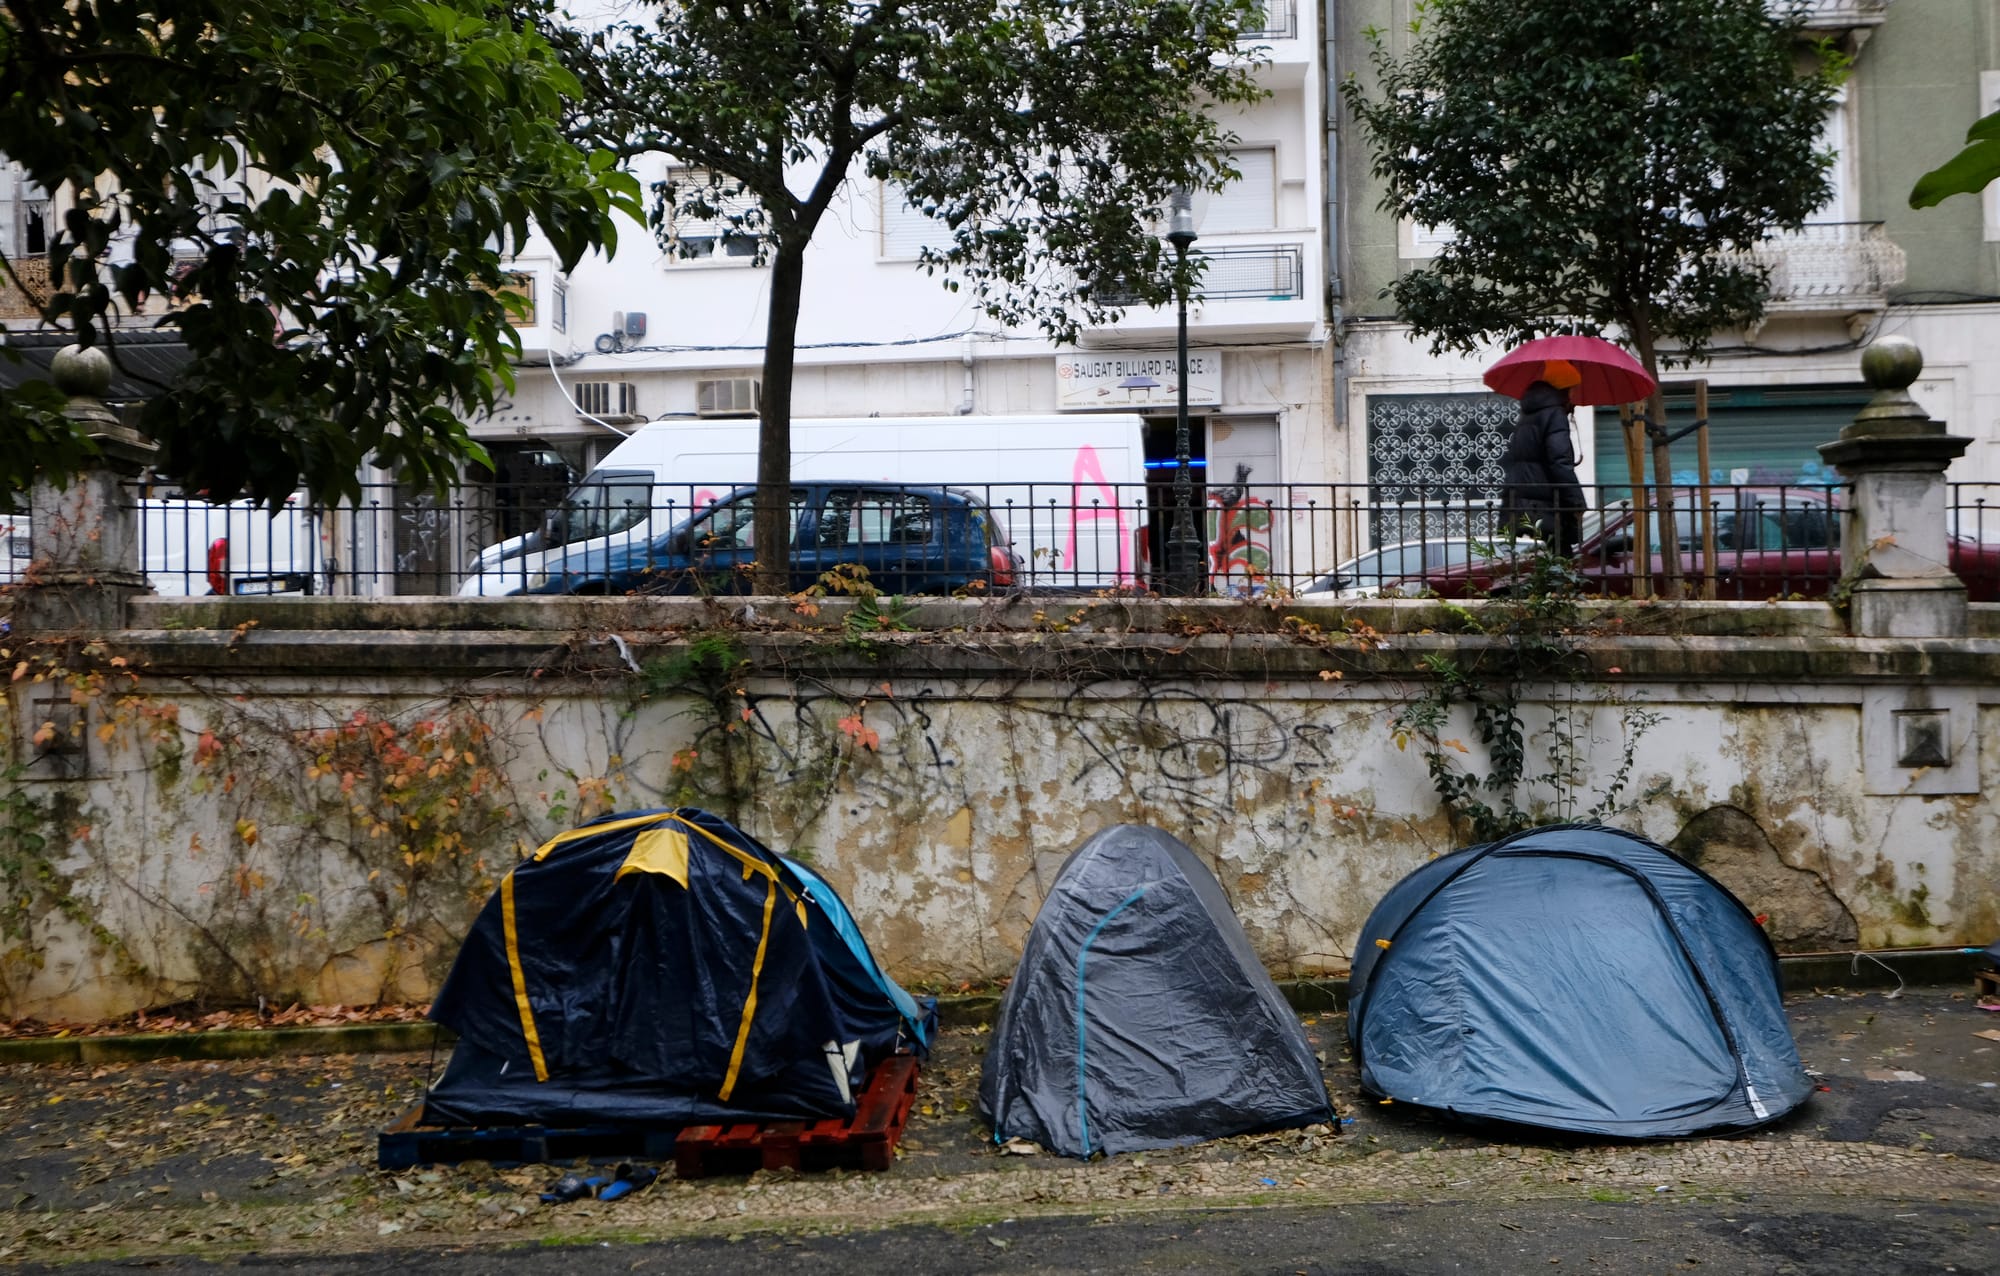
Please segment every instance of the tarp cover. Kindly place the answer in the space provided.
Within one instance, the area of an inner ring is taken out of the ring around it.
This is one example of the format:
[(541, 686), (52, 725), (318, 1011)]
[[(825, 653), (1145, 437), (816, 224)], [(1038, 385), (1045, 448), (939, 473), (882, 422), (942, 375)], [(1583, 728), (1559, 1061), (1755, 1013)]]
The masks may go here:
[(1811, 1093), (1782, 1005), (1777, 955), (1754, 917), (1724, 887), (1668, 850), (1636, 836), (1597, 826), (1553, 826), (1440, 857), (1407, 876), (1378, 904), (1364, 927), (1350, 983), (1349, 1027), (1366, 1093), (1462, 1115), (1617, 1137), (1668, 1137), (1764, 1124), (1788, 1113)]
[(1332, 1111), (1320, 1069), (1299, 1022), (1262, 966), (1213, 875), (1183, 843), (1157, 828), (1124, 824), (1097, 833), (1068, 858), (1034, 922), (985, 1059), (980, 1096), (997, 1142), (1019, 1137), (1078, 1158), (1178, 1145), (1253, 1130), (1332, 1120)]
[(455, 1125), (622, 1123), (658, 1125), (737, 1120), (837, 1117), (852, 1114), (853, 1095), (874, 1062), (897, 1049), (928, 1046), (935, 1005), (920, 1005), (881, 974), (842, 900), (824, 880), (708, 812), (685, 808), (616, 814), (558, 836), (510, 873), (476, 920), (430, 1013), (460, 1037), (446, 1071), (426, 1100), (426, 1123)]

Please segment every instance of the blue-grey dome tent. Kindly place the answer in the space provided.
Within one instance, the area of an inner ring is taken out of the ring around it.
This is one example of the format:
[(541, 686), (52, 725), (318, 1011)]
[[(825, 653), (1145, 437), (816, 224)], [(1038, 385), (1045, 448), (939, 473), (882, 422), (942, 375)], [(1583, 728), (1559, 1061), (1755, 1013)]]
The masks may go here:
[(919, 1004), (881, 972), (840, 897), (823, 879), (708, 812), (682, 807), (615, 814), (557, 836), (510, 872), (477, 918), (430, 1013), (460, 1038), (443, 1075), (426, 1098), (424, 1122), (435, 1125), (584, 1124), (676, 1125), (851, 1116), (870, 1067), (895, 1050), (926, 1050), (935, 1024), (935, 1003)]
[(998, 1142), (1018, 1137), (1076, 1158), (1179, 1145), (1247, 1131), (1330, 1121), (1333, 1114), (1319, 1066), (1301, 1025), (1260, 962), (1215, 878), (1186, 845), (1158, 828), (1121, 824), (1092, 836), (1067, 859), (1035, 920), (985, 1057), (979, 1098)]
[(1599, 1135), (1651, 1138), (1757, 1126), (1785, 1116), (1812, 1092), (1784, 1013), (1776, 953), (1752, 915), (1725, 887), (1669, 851), (1641, 837), (1598, 826), (1553, 826), (1443, 856), (1409, 874), (1377, 905), (1364, 927), (1351, 979), (1349, 1028), (1365, 1093), (1461, 1115)]

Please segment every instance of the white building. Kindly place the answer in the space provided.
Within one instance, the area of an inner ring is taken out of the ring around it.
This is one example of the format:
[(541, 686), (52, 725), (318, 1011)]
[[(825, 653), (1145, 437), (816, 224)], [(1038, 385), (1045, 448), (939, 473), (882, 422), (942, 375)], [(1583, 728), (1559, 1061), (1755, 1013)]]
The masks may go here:
[[(1196, 481), (1267, 484), (1330, 479), (1325, 442), (1330, 436), (1324, 99), (1321, 32), (1311, 0), (1270, 0), (1267, 28), (1244, 39), (1269, 51), (1257, 77), (1271, 95), (1225, 123), (1241, 140), (1233, 158), (1243, 177), (1205, 205), (1194, 250), (1211, 258), (1206, 279), (1189, 312), (1191, 445)], [(1157, 481), (1171, 479), (1176, 396), (1174, 310), (1135, 310), (1060, 350), (1033, 331), (1006, 329), (914, 265), (931, 223), (878, 183), (856, 176), (824, 221), (806, 257), (793, 417), (1138, 411), (1147, 418), (1147, 453)], [(699, 226), (676, 226), (683, 243), (706, 241), (710, 252), (691, 258), (670, 254), (648, 229), (627, 225), (615, 259), (593, 258), (562, 276), (551, 259), (525, 255), (517, 262), (535, 300), (515, 396), (472, 430), (494, 453), (501, 484), (533, 478), (555, 453), (581, 472), (643, 419), (754, 415), (767, 314), (770, 273)], [(662, 158), (637, 174), (648, 183), (665, 171)], [(936, 475), (940, 481), (978, 483), (981, 475)]]

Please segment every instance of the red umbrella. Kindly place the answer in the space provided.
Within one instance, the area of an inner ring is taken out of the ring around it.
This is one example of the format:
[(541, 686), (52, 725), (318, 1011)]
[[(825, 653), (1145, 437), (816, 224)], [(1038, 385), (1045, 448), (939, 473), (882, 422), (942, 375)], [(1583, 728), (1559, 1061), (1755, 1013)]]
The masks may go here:
[(1577, 406), (1632, 403), (1646, 399), (1655, 390), (1655, 381), (1634, 358), (1617, 346), (1598, 337), (1562, 335), (1531, 340), (1507, 354), (1485, 373), (1483, 380), (1494, 391), (1519, 400), (1536, 380), (1547, 380), (1556, 385), (1569, 378), (1545, 365), (1567, 363), (1582, 380), (1571, 389), (1571, 402)]

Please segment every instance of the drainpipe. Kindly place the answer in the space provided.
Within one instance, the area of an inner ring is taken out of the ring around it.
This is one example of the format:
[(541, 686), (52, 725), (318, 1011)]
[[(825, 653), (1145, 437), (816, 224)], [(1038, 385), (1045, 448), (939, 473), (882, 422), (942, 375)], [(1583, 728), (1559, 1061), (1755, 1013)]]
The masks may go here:
[[(1347, 418), (1347, 388), (1349, 372), (1345, 359), (1344, 286), (1341, 273), (1343, 192), (1340, 169), (1339, 126), (1341, 107), (1335, 24), (1339, 0), (1321, 0), (1322, 75), (1323, 79), (1323, 210), (1322, 247), (1325, 263), (1327, 316), (1331, 359), (1327, 429), (1343, 438), (1352, 432)], [(1353, 455), (1351, 443), (1340, 451), (1343, 461), (1338, 472), (1328, 477), (1345, 480), (1367, 477), (1350, 473), (1345, 460)], [(1337, 526), (1333, 543), (1325, 547), (1335, 562), (1353, 545), (1342, 545)]]
[(970, 332), (965, 336), (961, 362), (963, 367), (963, 398), (956, 410), (957, 415), (968, 416), (973, 413), (975, 405), (975, 367), (974, 344), (977, 335)]

